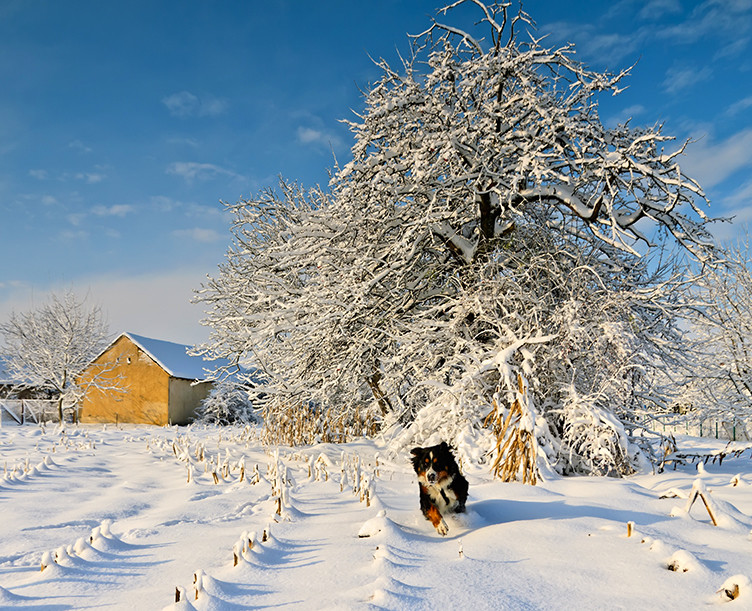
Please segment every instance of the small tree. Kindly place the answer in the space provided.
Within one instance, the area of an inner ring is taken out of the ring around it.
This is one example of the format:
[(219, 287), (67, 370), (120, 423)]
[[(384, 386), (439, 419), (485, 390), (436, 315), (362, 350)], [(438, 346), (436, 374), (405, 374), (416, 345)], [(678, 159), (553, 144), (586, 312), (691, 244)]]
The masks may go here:
[(122, 391), (117, 378), (105, 377), (106, 370), (97, 371), (81, 386), (79, 376), (90, 363), (107, 345), (108, 329), (100, 308), (96, 306), (89, 308), (70, 291), (61, 296), (53, 294), (48, 302), (39, 307), (20, 313), (12, 312), (7, 322), (0, 324), (0, 334), (3, 338), (3, 356), (8, 373), (25, 385), (50, 389), (58, 396), (58, 415), (63, 422), (64, 406), (74, 406), (90, 388), (101, 391), (110, 390)]
[(726, 248), (723, 264), (704, 268), (694, 287), (698, 304), (693, 321), (693, 339), (701, 357), (689, 378), (685, 394), (682, 398), (684, 406), (690, 408), (688, 416), (702, 419), (711, 418), (726, 420), (749, 420), (752, 416), (752, 265), (748, 240)]
[(206, 399), (202, 403), (197, 412), (197, 420), (204, 422), (222, 425), (245, 423), (254, 423), (259, 421), (249, 396), (248, 389), (242, 385), (227, 379), (217, 382)]

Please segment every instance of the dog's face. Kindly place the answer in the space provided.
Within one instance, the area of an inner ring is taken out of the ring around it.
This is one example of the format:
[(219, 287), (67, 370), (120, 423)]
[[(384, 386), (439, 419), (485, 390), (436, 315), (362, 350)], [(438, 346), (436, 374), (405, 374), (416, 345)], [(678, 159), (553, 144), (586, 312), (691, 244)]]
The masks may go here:
[(427, 486), (431, 486), (440, 484), (451, 478), (456, 470), (456, 464), (449, 448), (445, 442), (440, 443), (442, 444), (425, 448), (417, 447), (411, 450), (413, 466), (420, 482)]

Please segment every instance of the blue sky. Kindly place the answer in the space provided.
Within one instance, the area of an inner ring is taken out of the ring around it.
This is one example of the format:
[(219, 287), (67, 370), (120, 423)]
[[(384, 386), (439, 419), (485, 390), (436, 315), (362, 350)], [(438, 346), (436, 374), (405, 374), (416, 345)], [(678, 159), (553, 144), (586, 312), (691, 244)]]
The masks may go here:
[[(228, 219), (219, 200), (234, 202), (276, 185), (278, 175), (309, 185), (325, 182), (335, 154), (340, 161), (347, 160), (352, 140), (339, 120), (362, 108), (361, 90), (379, 76), (370, 57), (396, 58), (395, 49), (407, 50), (407, 34), (424, 30), (441, 2), (384, 0), (368, 2), (268, 0), (263, 2), (187, 0), (174, 1), (0, 0), (0, 318), (43, 301), (50, 290), (72, 289), (105, 309), (113, 333), (124, 331), (185, 343), (200, 342), (208, 332), (200, 325), (201, 309), (188, 303), (194, 290), (221, 262), (229, 242)], [(601, 117), (608, 124), (631, 117), (635, 126), (663, 123), (665, 133), (696, 140), (681, 165), (706, 188), (713, 215), (737, 215), (738, 225), (719, 229), (719, 236), (729, 239), (752, 215), (752, 0), (617, 0), (613, 2), (526, 0), (525, 7), (552, 45), (575, 42), (579, 58), (593, 68), (616, 71), (636, 63), (623, 95), (601, 99)]]

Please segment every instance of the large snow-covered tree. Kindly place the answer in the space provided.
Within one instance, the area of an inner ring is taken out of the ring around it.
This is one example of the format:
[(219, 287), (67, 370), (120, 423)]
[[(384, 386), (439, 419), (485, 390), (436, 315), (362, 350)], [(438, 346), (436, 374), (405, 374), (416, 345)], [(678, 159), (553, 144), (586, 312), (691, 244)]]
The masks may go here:
[(104, 376), (106, 371), (93, 371), (85, 383), (81, 384), (80, 375), (93, 359), (107, 346), (108, 328), (101, 309), (97, 306), (89, 306), (72, 292), (66, 292), (61, 296), (52, 294), (48, 302), (24, 312), (12, 312), (6, 322), (0, 324), (0, 335), (3, 339), (2, 355), (7, 373), (22, 384), (53, 391), (58, 398), (58, 413), (62, 423), (64, 407), (74, 407), (89, 389), (122, 391), (119, 380)]
[[(413, 54), (397, 69), (380, 60), (382, 76), (366, 94), (364, 111), (349, 125), (354, 135), (353, 160), (335, 171), (328, 191), (286, 185), (234, 206), (233, 242), (217, 277), (209, 279), (197, 298), (211, 306), (206, 323), (214, 329), (204, 351), (237, 360), (249, 359), (264, 372), (266, 382), (259, 387), (269, 411), (302, 410), (325, 427), (332, 412), (357, 424), (378, 416), (387, 424), (404, 427), (403, 443), (421, 442), (439, 434), (450, 442), (482, 436), (485, 415), (511, 406), (523, 375), (538, 439), (561, 471), (627, 473), (637, 454), (627, 438), (636, 424), (635, 411), (667, 400), (655, 374), (675, 367), (681, 333), (675, 322), (684, 304), (676, 269), (662, 258), (672, 247), (701, 261), (713, 257), (700, 185), (683, 175), (677, 161), (685, 146), (663, 150), (671, 140), (657, 128), (605, 127), (598, 116), (598, 94), (617, 95), (626, 72), (614, 75), (589, 70), (574, 58), (574, 47), (549, 48), (530, 35), (531, 21), (524, 12), (509, 13), (509, 5), (464, 0), (444, 8), (428, 30), (414, 39)], [(460, 4), (477, 8), (480, 35), (438, 21)]]

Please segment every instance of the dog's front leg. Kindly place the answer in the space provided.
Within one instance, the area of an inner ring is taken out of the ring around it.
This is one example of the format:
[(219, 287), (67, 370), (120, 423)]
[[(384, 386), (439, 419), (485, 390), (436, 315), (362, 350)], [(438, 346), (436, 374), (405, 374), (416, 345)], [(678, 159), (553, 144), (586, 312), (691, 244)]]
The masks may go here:
[(431, 504), (427, 509), (426, 516), (431, 522), (441, 536), (444, 536), (448, 533), (449, 529), (445, 521), (441, 515), (438, 509), (435, 504)]

